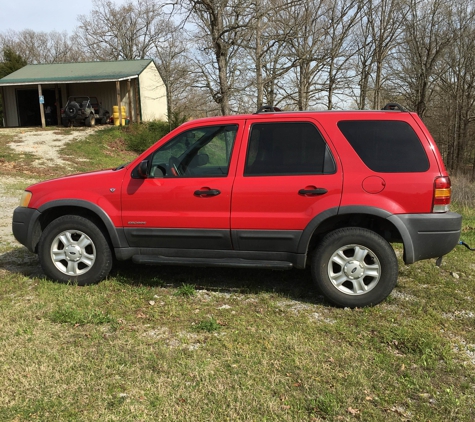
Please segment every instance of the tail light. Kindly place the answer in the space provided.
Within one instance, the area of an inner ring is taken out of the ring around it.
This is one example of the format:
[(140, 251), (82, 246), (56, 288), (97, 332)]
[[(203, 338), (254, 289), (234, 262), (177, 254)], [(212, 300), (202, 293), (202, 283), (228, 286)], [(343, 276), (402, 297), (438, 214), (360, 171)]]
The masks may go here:
[(449, 176), (443, 177), (437, 177), (434, 182), (434, 190), (433, 205), (432, 212), (445, 212), (449, 211), (449, 207), (451, 199), (451, 182)]

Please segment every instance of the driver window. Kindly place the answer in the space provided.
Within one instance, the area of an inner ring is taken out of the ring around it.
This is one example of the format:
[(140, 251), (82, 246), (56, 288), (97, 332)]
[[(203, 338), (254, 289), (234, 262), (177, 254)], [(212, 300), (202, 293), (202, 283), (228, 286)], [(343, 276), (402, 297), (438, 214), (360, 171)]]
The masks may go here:
[(225, 125), (221, 126), (213, 126), (196, 128), (182, 133), (168, 142), (153, 154), (150, 172), (150, 177), (213, 177), (226, 176), (228, 172), (231, 155), (238, 127), (237, 125)]

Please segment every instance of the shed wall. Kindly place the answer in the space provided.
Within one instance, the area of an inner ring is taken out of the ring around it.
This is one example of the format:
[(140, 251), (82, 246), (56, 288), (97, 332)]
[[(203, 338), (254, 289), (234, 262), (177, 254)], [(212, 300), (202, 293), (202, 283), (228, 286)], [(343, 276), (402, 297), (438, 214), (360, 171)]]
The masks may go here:
[(166, 92), (165, 87), (156, 67), (152, 61), (139, 76), (140, 92), (140, 97), (142, 113), (142, 121), (163, 120), (167, 120)]
[[(9, 126), (18, 126), (19, 124), (16, 104), (15, 89), (14, 87), (3, 87), (5, 108), (4, 109), (4, 117), (5, 123)], [(1, 121), (0, 124), (1, 126)]]

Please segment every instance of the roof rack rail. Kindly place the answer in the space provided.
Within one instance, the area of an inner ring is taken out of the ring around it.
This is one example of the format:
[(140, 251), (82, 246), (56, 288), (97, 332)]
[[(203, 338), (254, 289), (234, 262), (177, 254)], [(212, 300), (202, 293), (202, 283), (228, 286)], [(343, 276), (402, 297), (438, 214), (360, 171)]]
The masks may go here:
[(268, 105), (263, 105), (265, 106), (260, 107), (255, 114), (270, 112), (280, 112), (282, 111), (280, 108)]
[(403, 111), (407, 111), (404, 107), (397, 103), (388, 103), (381, 109), (384, 110), (391, 110), (396, 111), (394, 110)]

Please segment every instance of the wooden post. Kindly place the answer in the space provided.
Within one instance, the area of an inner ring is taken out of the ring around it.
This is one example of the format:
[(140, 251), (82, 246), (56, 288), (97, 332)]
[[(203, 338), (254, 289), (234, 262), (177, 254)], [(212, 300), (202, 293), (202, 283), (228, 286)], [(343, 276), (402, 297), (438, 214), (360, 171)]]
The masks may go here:
[[(39, 105), (40, 107), (41, 123), (43, 130), (46, 126), (44, 109), (44, 103), (40, 102)], [(39, 98), (42, 97), (42, 88), (41, 84), (38, 84), (38, 92)]]
[(119, 125), (123, 124), (122, 123), (122, 109), (121, 104), (120, 85), (120, 81), (117, 80), (116, 83), (116, 87), (117, 101), (119, 117)]
[(137, 77), (135, 80), (135, 102), (136, 108), (135, 106), (136, 116), (136, 123), (140, 123), (141, 119), (140, 117), (141, 113), (140, 101), (139, 96), (139, 82)]
[(4, 127), (8, 127), (6, 111), (5, 104), (6, 104), (5, 97), (5, 91), (4, 87), (1, 87), (1, 91), (0, 93), (2, 101), (3, 118), (3, 122), (0, 122), (0, 124), (3, 124), (4, 122)]
[(131, 121), (136, 120), (133, 118), (132, 105), (131, 86), (131, 81), (129, 78), (127, 81), (127, 87), (128, 105), (128, 115), (131, 120)]
[(58, 84), (55, 84), (55, 104), (57, 121), (57, 125), (61, 125), (62, 124), (61, 119), (61, 109), (59, 95), (59, 89)]

